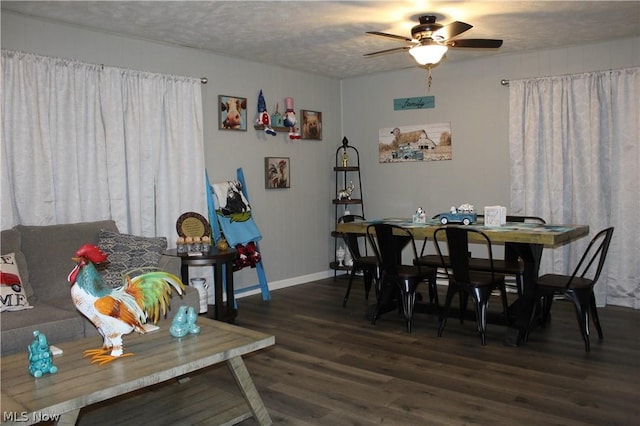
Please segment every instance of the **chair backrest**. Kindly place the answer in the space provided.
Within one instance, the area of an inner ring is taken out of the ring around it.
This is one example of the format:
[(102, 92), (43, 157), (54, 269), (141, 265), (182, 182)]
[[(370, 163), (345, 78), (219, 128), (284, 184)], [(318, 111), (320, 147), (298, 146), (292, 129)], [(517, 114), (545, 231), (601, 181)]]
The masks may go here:
[[(438, 254), (441, 259), (443, 267), (446, 269), (450, 277), (452, 274), (456, 281), (460, 283), (470, 283), (469, 268), (470, 257), (469, 252), (469, 235), (474, 234), (477, 238), (473, 239), (475, 243), (485, 243), (490, 262), (492, 275), (494, 274), (493, 255), (491, 242), (488, 236), (483, 232), (479, 230), (465, 226), (445, 226), (437, 229), (434, 233), (434, 241)], [(448, 249), (449, 260), (451, 267), (447, 269), (441, 245), (444, 244), (445, 236)]]
[(594, 275), (591, 279), (595, 285), (601, 273), (606, 258), (613, 233), (615, 227), (610, 227), (600, 231), (600, 232), (593, 237), (582, 256), (571, 277), (567, 284), (566, 288), (570, 288), (574, 277), (587, 278), (587, 274), (592, 271), (591, 267), (597, 262), (597, 266)]
[(382, 272), (393, 275), (397, 274), (399, 265), (402, 265), (402, 250), (409, 244), (412, 250), (413, 260), (417, 259), (417, 251), (414, 238), (408, 229), (394, 224), (378, 223), (367, 226), (367, 236), (377, 258)]
[[(360, 240), (363, 236), (361, 234), (351, 233), (343, 233), (343, 239), (351, 255), (352, 259), (357, 260), (362, 257), (360, 249)], [(352, 214), (348, 215), (344, 215), (338, 219), (338, 223), (346, 223), (353, 222), (356, 220), (365, 220), (364, 216)], [(366, 245), (365, 247), (365, 254), (366, 252)]]
[(529, 216), (511, 215), (507, 215), (506, 218), (506, 222), (510, 222), (531, 223), (546, 224), (546, 222), (543, 218), (535, 216)]
[[(543, 218), (535, 216), (506, 215), (506, 222), (529, 223), (535, 223), (544, 225), (546, 222)], [(504, 259), (510, 261), (516, 261), (519, 257), (518, 251), (514, 248), (514, 244), (508, 242), (504, 244), (505, 252)], [(543, 251), (539, 251), (538, 256), (537, 262), (539, 263)]]

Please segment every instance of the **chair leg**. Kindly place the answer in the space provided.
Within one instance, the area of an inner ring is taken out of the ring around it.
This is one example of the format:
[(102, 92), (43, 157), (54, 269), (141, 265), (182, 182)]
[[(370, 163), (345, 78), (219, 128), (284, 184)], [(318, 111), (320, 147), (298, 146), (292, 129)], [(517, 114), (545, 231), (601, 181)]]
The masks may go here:
[(506, 288), (504, 285), (500, 287), (502, 305), (503, 307), (503, 315), (505, 319), (507, 325), (511, 325), (511, 322), (508, 309), (509, 309), (506, 290)]
[(522, 297), (523, 293), (523, 289), (524, 287), (523, 281), (522, 274), (517, 274), (515, 275), (516, 281), (517, 291), (518, 297)]
[(592, 290), (590, 300), (590, 306), (592, 318), (597, 331), (598, 332), (599, 340), (603, 340), (603, 334), (598, 315), (595, 296)]
[(352, 283), (356, 270), (355, 268), (352, 268), (350, 274), (348, 285), (346, 293), (344, 297), (342, 306), (345, 308), (349, 297), (352, 285)]
[(365, 300), (368, 300), (369, 295), (371, 288), (373, 280), (373, 277), (371, 272), (365, 269), (363, 272), (364, 277), (365, 295)]
[(460, 324), (464, 324), (464, 317), (466, 313), (468, 302), (468, 293), (464, 291), (460, 291), (460, 298), (459, 303), (460, 307), (460, 313), (459, 317)]
[(392, 296), (391, 295), (395, 290), (395, 286), (390, 283), (386, 282), (386, 279), (384, 271), (381, 274), (378, 284), (379, 287), (378, 292), (378, 296), (376, 306), (373, 313), (371, 317), (371, 322), (374, 326), (377, 320), (377, 319), (384, 307), (383, 305), (391, 300)]
[(438, 293), (437, 286), (437, 279), (435, 273), (434, 276), (429, 278), (428, 283), (429, 286), (430, 302), (432, 306), (435, 306), (436, 311), (439, 315), (440, 309)]
[(451, 303), (453, 298), (458, 291), (450, 282), (449, 284), (444, 307), (440, 314), (439, 319), (438, 334), (437, 332), (438, 337), (441, 337), (444, 329), (446, 325), (446, 323), (450, 309)]
[(531, 309), (531, 313), (526, 330), (525, 330), (523, 338), (523, 342), (528, 342), (528, 338), (531, 330), (534, 326), (535, 320), (538, 315), (543, 316), (543, 312), (544, 306), (540, 301), (543, 297), (535, 297), (534, 307)]
[(375, 292), (376, 297), (376, 301), (379, 297), (380, 293), (381, 278), (381, 274), (380, 270), (376, 268), (373, 274), (373, 284)]
[(541, 324), (544, 329), (549, 320), (551, 307), (553, 300), (553, 295), (546, 295), (542, 297), (542, 313)]
[(416, 286), (409, 282), (402, 282), (402, 288), (400, 288), (402, 296), (403, 311), (406, 323), (408, 333), (411, 333), (412, 323), (413, 310), (415, 302), (416, 292)]
[(487, 287), (481, 288), (473, 288), (473, 297), (476, 307), (476, 314), (477, 328), (481, 338), (481, 343), (484, 347), (486, 344), (486, 335), (487, 313), (488, 300), (492, 291)]
[(575, 308), (580, 330), (584, 341), (586, 352), (590, 352), (589, 329), (589, 316), (591, 291), (590, 289), (586, 291), (572, 289), (564, 292), (574, 303)]

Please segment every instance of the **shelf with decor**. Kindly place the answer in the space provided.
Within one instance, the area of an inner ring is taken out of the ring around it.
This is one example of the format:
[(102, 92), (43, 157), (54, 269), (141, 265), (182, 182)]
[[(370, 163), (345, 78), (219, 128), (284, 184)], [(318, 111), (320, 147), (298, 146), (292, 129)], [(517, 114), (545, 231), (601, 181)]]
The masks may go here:
[[(349, 214), (356, 214), (364, 217), (364, 206), (362, 196), (362, 185), (360, 171), (360, 166), (359, 153), (356, 148), (349, 144), (348, 139), (344, 137), (341, 144), (336, 151), (335, 164), (333, 168), (335, 175), (335, 197), (332, 201), (335, 207), (335, 223), (337, 224), (344, 215)], [(338, 247), (348, 250), (342, 243), (342, 234), (334, 230), (330, 233), (334, 239), (334, 260), (329, 262), (330, 268), (334, 270), (334, 279), (338, 271), (350, 271), (351, 267), (338, 260)]]
[[(271, 126), (272, 129), (277, 132), (289, 132), (291, 128), (287, 127)], [(255, 124), (254, 127), (255, 130), (263, 130), (265, 129), (264, 125), (261, 125)]]

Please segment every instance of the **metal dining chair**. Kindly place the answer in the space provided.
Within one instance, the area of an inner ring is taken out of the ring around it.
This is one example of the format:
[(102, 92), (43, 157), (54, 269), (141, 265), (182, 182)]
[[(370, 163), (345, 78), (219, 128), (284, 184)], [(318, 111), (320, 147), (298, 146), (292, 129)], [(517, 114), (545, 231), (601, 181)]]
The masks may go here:
[[(495, 271), (499, 273), (505, 274), (505, 284), (507, 288), (515, 288), (519, 297), (523, 295), (523, 282), (524, 264), (518, 252), (517, 244), (508, 242), (504, 244), (504, 259), (495, 260), (494, 265)], [(507, 222), (522, 223), (532, 223), (544, 225), (546, 222), (543, 218), (535, 216), (509, 215), (505, 217)], [(490, 266), (486, 259), (479, 259), (472, 267), (482, 271), (488, 271)], [(484, 215), (478, 215), (481, 219)]]
[[(367, 255), (366, 238), (362, 234), (350, 233), (343, 233), (342, 236), (353, 261), (349, 275), (349, 280), (347, 290), (343, 300), (343, 307), (346, 306), (352, 286), (353, 280), (358, 271), (363, 273), (365, 289), (365, 299), (367, 300), (373, 283), (375, 283), (374, 287), (377, 295), (378, 288), (379, 270), (378, 261), (375, 255)], [(338, 219), (338, 223), (345, 223), (352, 222), (356, 220), (366, 220), (362, 215), (344, 215)], [(363, 256), (360, 249), (363, 238), (365, 253)]]
[[(576, 267), (571, 275), (551, 274), (546, 274), (539, 277), (536, 282), (535, 293), (535, 300), (542, 300), (541, 306), (543, 311), (542, 324), (545, 325), (549, 316), (552, 303), (555, 295), (562, 295), (571, 300), (574, 304), (580, 329), (584, 342), (586, 352), (590, 352), (589, 329), (589, 313), (591, 315), (600, 340), (604, 339), (597, 312), (595, 296), (593, 290), (601, 274), (615, 227), (609, 227), (599, 232), (590, 242)], [(535, 312), (531, 316), (530, 329), (535, 317)]]
[[(449, 226), (436, 229), (434, 233), (434, 242), (443, 267), (447, 272), (449, 280), (445, 304), (439, 321), (438, 336), (441, 337), (445, 328), (453, 297), (457, 293), (461, 293), (460, 302), (460, 321), (463, 323), (468, 297), (471, 296), (474, 302), (476, 317), (477, 328), (481, 338), (481, 344), (486, 346), (486, 330), (488, 305), (491, 294), (494, 289), (500, 290), (503, 309), (503, 316), (508, 324), (508, 307), (503, 274), (497, 273), (493, 267), (494, 262), (491, 242), (488, 236), (482, 231), (464, 226)], [(486, 247), (490, 267), (490, 271), (480, 271), (471, 269), (472, 259), (469, 255), (469, 237), (472, 233), (476, 238), (476, 242), (483, 243)], [(441, 245), (445, 244), (445, 238), (448, 251), (448, 265)]]
[[(495, 272), (505, 274), (505, 286), (508, 288), (515, 288), (519, 296), (522, 296), (523, 290), (523, 281), (522, 277), (524, 270), (524, 264), (518, 253), (517, 244), (507, 242), (504, 245), (504, 259), (493, 259), (493, 265), (487, 258), (472, 258), (470, 261), (470, 269), (479, 271), (490, 272), (492, 267)], [(424, 254), (428, 242), (425, 238), (417, 263), (427, 266), (437, 268), (441, 271), (441, 260), (438, 254)], [(506, 222), (547, 224), (545, 220), (539, 217), (533, 216), (522, 216), (510, 215), (506, 217)], [(450, 265), (448, 256), (444, 256), (445, 264)], [(441, 278), (447, 275), (442, 273), (438, 275)], [(484, 217), (482, 214), (476, 216), (480, 219)]]
[(374, 325), (384, 306), (388, 304), (393, 295), (394, 287), (399, 290), (402, 301), (402, 307), (407, 329), (410, 334), (412, 327), (412, 322), (417, 286), (426, 280), (429, 284), (430, 297), (434, 299), (437, 308), (436, 269), (414, 264), (403, 264), (402, 253), (405, 247), (409, 246), (413, 260), (417, 259), (417, 251), (415, 241), (409, 230), (398, 225), (383, 223), (377, 223), (367, 226), (367, 235), (380, 266), (380, 271), (378, 301), (375, 311), (372, 316), (372, 321)]

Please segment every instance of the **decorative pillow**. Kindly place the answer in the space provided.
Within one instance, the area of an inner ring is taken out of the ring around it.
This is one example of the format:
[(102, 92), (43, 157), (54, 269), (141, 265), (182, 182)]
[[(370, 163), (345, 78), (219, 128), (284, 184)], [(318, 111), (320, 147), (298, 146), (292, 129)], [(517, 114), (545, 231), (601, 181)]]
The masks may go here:
[(32, 308), (28, 301), (27, 297), (26, 290), (23, 286), (19, 272), (15, 253), (11, 253), (0, 256), (0, 312), (9, 311), (15, 311)]
[[(123, 285), (123, 276), (133, 269), (140, 268), (157, 268), (161, 256), (167, 247), (167, 239), (163, 237), (144, 237), (118, 233), (113, 231), (101, 230), (99, 234), (99, 238), (98, 247), (108, 255), (109, 262), (106, 268), (101, 273), (106, 283), (112, 287), (117, 287)], [(132, 273), (132, 277), (140, 273)]]

